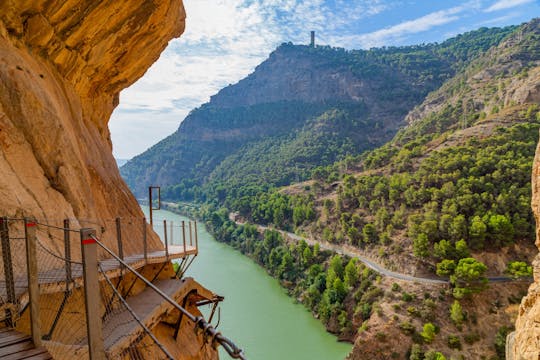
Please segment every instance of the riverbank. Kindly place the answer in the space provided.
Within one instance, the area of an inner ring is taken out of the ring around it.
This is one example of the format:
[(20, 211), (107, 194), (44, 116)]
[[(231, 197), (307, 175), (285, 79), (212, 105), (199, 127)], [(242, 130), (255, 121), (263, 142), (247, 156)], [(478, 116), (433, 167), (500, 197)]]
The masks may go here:
[[(302, 239), (275, 242), (279, 232), (270, 230), (268, 238), (254, 225), (239, 225), (230, 220), (226, 212), (219, 211), (205, 214), (212, 230), (222, 241), (246, 254), (263, 267), (285, 287), (291, 297), (298, 299), (316, 315), (330, 331), (355, 339), (355, 345), (348, 359), (361, 360), (368, 359), (408, 358), (409, 351), (440, 352), (449, 357), (478, 358), (498, 354), (501, 350), (500, 340), (514, 321), (520, 299), (528, 284), (512, 282), (503, 284), (493, 283), (480, 294), (476, 294), (457, 301), (462, 310), (463, 319), (456, 323), (450, 315), (450, 309), (456, 301), (447, 283), (423, 283), (378, 275), (359, 264), (354, 265), (369, 272), (371, 277), (367, 279), (360, 278), (358, 287), (345, 286), (345, 269), (349, 262), (341, 260), (341, 271), (339, 264), (332, 264), (333, 254), (309, 245)], [(311, 251), (323, 253), (325, 257), (316, 259), (310, 267), (302, 264), (306, 257), (298, 248)], [(429, 343), (421, 335), (426, 325), (435, 327), (440, 330)], [(311, 272), (319, 271), (319, 279)], [(292, 272), (293, 280), (288, 279)], [(291, 263), (298, 266), (289, 267)], [(336, 277), (334, 273), (343, 274)]]
[[(313, 360), (327, 360), (342, 359), (353, 349), (350, 344), (337, 342), (336, 337), (326, 332), (322, 324), (317, 320), (302, 306), (289, 297), (277, 281), (269, 276), (266, 271), (247, 257), (225, 244), (217, 242), (205, 229), (200, 221), (199, 232), (199, 254), (187, 272), (187, 276), (192, 276), (208, 288), (225, 297), (225, 301), (221, 305), (221, 317), (218, 330), (228, 333), (246, 353), (249, 359), (265, 360), (284, 359)], [(188, 218), (169, 212), (162, 211), (154, 213), (161, 218), (164, 217), (177, 223)], [(227, 355), (223, 354), (221, 359), (228, 359)], [(214, 318), (214, 325), (217, 320), (217, 314)]]

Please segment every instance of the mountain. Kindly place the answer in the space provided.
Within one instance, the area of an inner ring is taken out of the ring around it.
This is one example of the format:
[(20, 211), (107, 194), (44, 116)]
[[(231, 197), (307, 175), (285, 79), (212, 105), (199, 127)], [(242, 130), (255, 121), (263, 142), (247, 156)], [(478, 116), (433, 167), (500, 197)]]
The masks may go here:
[[(385, 277), (379, 281), (378, 297), (367, 306), (363, 299), (375, 290), (351, 288), (338, 302), (333, 295), (340, 288), (329, 282), (318, 287), (310, 268), (296, 269), (297, 278), (286, 278), (288, 290), (323, 320), (328, 329), (341, 335), (355, 334), (356, 340), (350, 359), (380, 359), (397, 358), (432, 359), (438, 351), (448, 358), (504, 358), (505, 338), (513, 325), (520, 300), (526, 291), (529, 282), (487, 283), (487, 277), (532, 276), (531, 262), (535, 254), (535, 219), (531, 210), (531, 175), (540, 126), (540, 20), (536, 19), (515, 30), (499, 43), (456, 71), (455, 75), (430, 94), (406, 116), (407, 125), (383, 146), (354, 158), (349, 158), (313, 171), (311, 180), (276, 189), (248, 198), (234, 198), (229, 205), (243, 220), (291, 231), (321, 243), (329, 243), (335, 248), (350, 249), (392, 271), (418, 277), (449, 277), (450, 287), (440, 289), (433, 285), (404, 283)], [(224, 222), (214, 233), (229, 235), (229, 243), (252, 256), (272, 272), (272, 264), (282, 264), (298, 251), (285, 245), (280, 249), (281, 257), (274, 254), (260, 260), (262, 251), (252, 239), (243, 240), (239, 230), (232, 231), (229, 223)], [(522, 326), (528, 327), (519, 334), (518, 347), (524, 349), (532, 343), (529, 320), (536, 309), (527, 303), (532, 315), (522, 314)], [(322, 265), (329, 269), (333, 266), (326, 261)]]
[(115, 158), (116, 163), (118, 167), (120, 167), (127, 163), (130, 160), (128, 159)]
[(349, 155), (356, 155), (386, 143), (404, 123), (404, 118), (409, 111), (421, 103), (428, 93), (438, 88), (461, 68), (505, 37), (513, 28), (483, 29), (462, 35), (439, 44), (348, 51), (329, 47), (282, 44), (246, 78), (223, 89), (211, 98), (210, 102), (192, 111), (182, 123), (176, 132), (121, 167), (121, 174), (136, 195), (143, 195), (148, 184), (159, 184), (164, 187), (164, 195), (169, 198), (187, 200), (213, 198), (223, 201), (227, 198), (243, 196), (237, 190), (241, 188), (248, 194), (308, 178), (313, 167), (330, 164)]

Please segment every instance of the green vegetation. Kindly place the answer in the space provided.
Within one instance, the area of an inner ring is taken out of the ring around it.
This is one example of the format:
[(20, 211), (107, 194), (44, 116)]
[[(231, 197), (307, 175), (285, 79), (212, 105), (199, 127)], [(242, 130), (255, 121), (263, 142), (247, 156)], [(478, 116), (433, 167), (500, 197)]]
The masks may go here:
[(459, 327), (463, 322), (465, 318), (464, 315), (461, 305), (458, 300), (455, 300), (451, 306), (450, 309), (450, 317), (454, 324)]
[(228, 219), (228, 212), (224, 209), (217, 211), (207, 209), (202, 215), (208, 228), (218, 241), (227, 243), (253, 259), (281, 282), (295, 298), (302, 299), (303, 304), (307, 307), (328, 326), (332, 324), (337, 324), (336, 332), (350, 336), (356, 332), (356, 327), (370, 318), (374, 305), (383, 294), (383, 290), (376, 286), (376, 274), (354, 259), (350, 259), (337, 255), (332, 256), (328, 251), (320, 251), (318, 247), (311, 247), (303, 241), (296, 243), (287, 243), (279, 232), (274, 230), (266, 230), (262, 236), (254, 225), (238, 225)]
[(434, 339), (437, 332), (437, 328), (431, 323), (428, 323), (424, 324), (423, 329), (421, 333), (421, 335), (425, 343), (431, 343)]
[(530, 277), (533, 275), (532, 266), (522, 261), (513, 261), (508, 264), (507, 269), (507, 273), (511, 276), (515, 278), (526, 277)]
[[(344, 49), (325, 46), (312, 47), (283, 44), (249, 77), (220, 91), (210, 102), (192, 111), (182, 123), (178, 131), (127, 163), (121, 169), (122, 176), (138, 197), (146, 196), (146, 186), (151, 183), (162, 184), (164, 198), (177, 201), (213, 201), (233, 207), (233, 201), (267, 191), (271, 188), (307, 179), (315, 168), (328, 165), (382, 145), (391, 138), (402, 124), (403, 117), (428, 94), (465, 67), (467, 63), (476, 58), (513, 31), (515, 27), (488, 29), (484, 28), (452, 38), (442, 43), (400, 47), (390, 47), (348, 51)], [(314, 91), (304, 94), (291, 87), (277, 94), (275, 89), (281, 89), (281, 74), (295, 68), (302, 86), (318, 88)], [(348, 95), (333, 89), (342, 87), (343, 80), (348, 88), (354, 88), (359, 81), (366, 84), (358, 95)], [(329, 81), (328, 89), (322, 86), (310, 75), (305, 73), (306, 64)]]

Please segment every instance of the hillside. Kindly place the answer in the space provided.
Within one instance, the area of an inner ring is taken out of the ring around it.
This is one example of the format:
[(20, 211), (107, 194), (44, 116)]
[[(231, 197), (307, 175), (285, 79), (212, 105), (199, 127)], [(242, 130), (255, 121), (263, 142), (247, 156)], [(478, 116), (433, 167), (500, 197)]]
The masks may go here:
[[(215, 230), (216, 235), (254, 258), (284, 282), (291, 292), (323, 320), (329, 329), (344, 336), (361, 330), (350, 359), (378, 358), (401, 358), (407, 353), (415, 359), (433, 358), (438, 350), (448, 358), (504, 359), (504, 340), (515, 320), (519, 300), (526, 291), (528, 281), (508, 283), (487, 283), (487, 276), (531, 277), (530, 264), (537, 251), (534, 247), (535, 221), (530, 207), (531, 197), (530, 179), (540, 123), (540, 21), (536, 19), (522, 26), (501, 42), (462, 68), (407, 115), (407, 125), (382, 147), (313, 171), (311, 180), (249, 197), (236, 197), (228, 202), (230, 209), (237, 211), (240, 217), (251, 221), (293, 231), (320, 242), (353, 246), (365, 256), (396, 272), (418, 276), (450, 278), (450, 289), (407, 283), (392, 284), (385, 278), (375, 282), (380, 289), (363, 313), (363, 307), (372, 288), (348, 287), (349, 292), (341, 298), (333, 297), (342, 285), (327, 281), (324, 287), (311, 277), (312, 269), (299, 267), (293, 284), (272, 266), (286, 263), (289, 256), (302, 259), (295, 248), (282, 246), (280, 256), (270, 254), (267, 258), (245, 231), (231, 231), (231, 224), (225, 222)], [(328, 277), (333, 265), (327, 260), (323, 265)]]
[(207, 103), (191, 112), (176, 132), (121, 167), (121, 173), (132, 190), (140, 196), (145, 194), (144, 190), (150, 183), (165, 186), (164, 195), (170, 199), (193, 200), (216, 199), (220, 201), (244, 195), (235, 191), (241, 187), (248, 194), (308, 178), (313, 167), (330, 164), (349, 155), (356, 155), (386, 143), (404, 123), (404, 117), (415, 106), (420, 104), (428, 93), (436, 89), (470, 61), (506, 36), (514, 28), (494, 29), (482, 29), (456, 37), (440, 44), (352, 51), (327, 47), (313, 47), (284, 44), (277, 49), (245, 79), (223, 89)]

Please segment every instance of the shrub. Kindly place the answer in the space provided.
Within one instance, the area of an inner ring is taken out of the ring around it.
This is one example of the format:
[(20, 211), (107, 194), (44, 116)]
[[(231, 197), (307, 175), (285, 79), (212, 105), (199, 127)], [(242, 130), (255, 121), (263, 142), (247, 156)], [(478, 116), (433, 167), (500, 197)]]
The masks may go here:
[(459, 337), (454, 335), (449, 335), (447, 342), (449, 347), (448, 348), (461, 350), (462, 347), (461, 344)]
[(425, 342), (429, 344), (430, 343), (434, 340), (436, 333), (436, 326), (431, 323), (427, 323), (423, 325), (423, 330), (420, 334)]
[(508, 263), (506, 271), (511, 277), (515, 278), (524, 277), (528, 277), (532, 276), (532, 266), (531, 266), (526, 263), (522, 261), (513, 261)]

